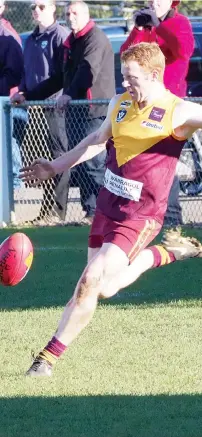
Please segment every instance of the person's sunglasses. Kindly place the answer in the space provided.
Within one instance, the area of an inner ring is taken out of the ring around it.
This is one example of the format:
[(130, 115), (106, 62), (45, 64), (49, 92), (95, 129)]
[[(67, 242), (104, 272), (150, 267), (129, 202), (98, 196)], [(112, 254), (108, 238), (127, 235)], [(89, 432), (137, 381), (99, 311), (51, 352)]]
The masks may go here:
[(33, 12), (37, 7), (42, 11), (47, 7), (44, 5), (40, 5), (32, 4), (30, 7)]

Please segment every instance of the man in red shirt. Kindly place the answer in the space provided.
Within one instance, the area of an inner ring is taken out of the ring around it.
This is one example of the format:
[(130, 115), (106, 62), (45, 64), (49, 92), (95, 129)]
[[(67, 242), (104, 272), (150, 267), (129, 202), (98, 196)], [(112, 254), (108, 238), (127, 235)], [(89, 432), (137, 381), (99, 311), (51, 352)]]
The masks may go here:
[[(150, 7), (134, 12), (134, 23), (135, 25), (124, 44), (121, 47), (121, 53), (126, 50), (129, 46), (142, 42), (156, 42), (161, 49), (165, 57), (166, 61), (164, 76), (164, 83), (166, 88), (179, 97), (186, 97), (187, 86), (186, 79), (189, 66), (189, 61), (194, 49), (194, 39), (191, 25), (188, 18), (178, 12), (177, 7), (180, 1), (164, 0), (150, 0), (148, 3)], [(178, 177), (176, 175), (170, 193), (165, 223), (176, 225), (182, 223), (181, 208), (179, 202), (179, 190), (180, 190)]]
[[(166, 63), (164, 77), (164, 83), (166, 88), (179, 97), (185, 97), (187, 89), (186, 77), (187, 75), (189, 65), (189, 61), (194, 49), (194, 39), (191, 25), (188, 18), (178, 13), (176, 6), (180, 3), (180, 1), (164, 0), (151, 0), (149, 2), (150, 8), (143, 9), (134, 13), (134, 21), (135, 25), (127, 39), (121, 47), (121, 53), (126, 50), (129, 46), (142, 42), (156, 42), (161, 49), (166, 59)], [(138, 26), (139, 23), (145, 26)], [(147, 14), (149, 18), (147, 22)]]

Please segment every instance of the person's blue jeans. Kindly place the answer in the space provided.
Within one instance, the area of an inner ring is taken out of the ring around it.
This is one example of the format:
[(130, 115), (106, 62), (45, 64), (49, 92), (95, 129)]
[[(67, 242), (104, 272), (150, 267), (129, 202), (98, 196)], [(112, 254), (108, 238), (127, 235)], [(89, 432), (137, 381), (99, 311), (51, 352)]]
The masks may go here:
[(13, 185), (14, 189), (19, 188), (22, 186), (22, 183), (20, 179), (19, 178), (19, 171), (22, 166), (22, 162), (20, 152), (19, 146), (15, 138), (13, 136), (12, 139), (12, 154), (13, 172)]
[(183, 223), (182, 216), (182, 209), (180, 205), (179, 200), (180, 185), (178, 176), (176, 175), (174, 179), (173, 184), (171, 188), (168, 200), (168, 204), (167, 209), (164, 220), (164, 224), (170, 226), (175, 226), (179, 225)]
[(26, 111), (18, 108), (17, 110), (13, 109), (12, 114), (11, 124), (12, 136), (12, 154), (13, 174), (13, 185), (15, 190), (15, 188), (19, 188), (22, 186), (22, 182), (19, 178), (19, 171), (22, 166), (22, 160), (20, 150), (20, 142), (18, 137), (16, 137), (15, 132), (15, 117), (16, 117), (24, 123), (26, 123), (27, 119), (27, 116)]

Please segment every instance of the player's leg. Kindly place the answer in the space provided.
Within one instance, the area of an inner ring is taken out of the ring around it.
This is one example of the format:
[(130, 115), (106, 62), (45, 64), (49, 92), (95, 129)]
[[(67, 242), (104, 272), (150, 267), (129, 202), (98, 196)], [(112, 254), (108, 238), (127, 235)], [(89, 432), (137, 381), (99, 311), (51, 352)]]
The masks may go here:
[[(97, 254), (87, 266), (76, 288), (72, 302), (71, 309), (67, 308), (64, 312), (57, 331), (57, 337), (61, 342), (67, 346), (74, 340), (79, 333), (90, 321), (94, 313), (97, 303), (98, 298), (104, 289), (108, 281), (109, 281), (121, 270), (128, 264), (128, 259), (125, 253), (118, 247), (109, 243), (103, 245), (99, 252)], [(116, 263), (114, 263), (114, 259), (116, 259)]]
[(121, 289), (126, 287), (132, 283), (145, 271), (151, 268), (154, 262), (153, 252), (152, 254), (149, 250), (142, 252), (154, 239), (158, 234), (161, 228), (161, 225), (153, 219), (138, 219), (136, 220), (121, 222), (115, 222), (113, 229), (109, 222), (110, 230), (104, 237), (104, 241), (110, 241), (112, 242), (124, 250), (128, 257), (130, 264), (134, 261), (135, 265), (129, 265), (117, 273), (107, 284), (101, 297), (106, 298), (110, 297), (117, 293)]
[(77, 285), (73, 296), (71, 300), (65, 308), (57, 330), (54, 336), (44, 349), (40, 353), (36, 358), (30, 369), (28, 370), (27, 375), (34, 376), (49, 376), (51, 373), (51, 368), (54, 363), (61, 355), (82, 330), (86, 327), (92, 318), (97, 305), (98, 295), (102, 295), (107, 283), (120, 271), (129, 263), (128, 258), (124, 251), (114, 244), (106, 243), (102, 247), (87, 266), (84, 271)]
[(161, 244), (149, 247), (141, 251), (132, 261), (129, 265), (115, 276), (106, 286), (103, 297), (108, 298), (112, 297), (119, 291), (134, 283), (141, 275), (143, 273), (152, 268), (161, 267), (170, 263), (180, 260), (188, 259), (194, 257), (202, 257), (202, 246), (200, 242), (194, 238), (182, 236), (180, 227), (175, 230), (172, 229), (165, 232), (163, 235)]
[(95, 256), (96, 256), (100, 249), (100, 247), (94, 248), (88, 247), (88, 255), (86, 256), (88, 256), (87, 260), (88, 258), (88, 263), (90, 263)]
[(145, 272), (153, 267), (154, 263), (154, 256), (152, 251), (147, 249), (143, 249), (137, 256), (130, 265), (127, 266), (120, 272), (110, 281), (106, 285), (104, 292), (102, 296), (104, 298), (109, 298), (115, 295), (116, 293), (132, 284)]
[(104, 234), (104, 228), (106, 223), (106, 219), (104, 215), (103, 214), (96, 211), (91, 227), (88, 242), (88, 262), (89, 264), (92, 260), (97, 254), (101, 248), (103, 244), (104, 240), (103, 236)]
[[(128, 267), (128, 257), (124, 251), (114, 244), (108, 243), (103, 244), (102, 248), (97, 253), (97, 249), (89, 251), (92, 257), (81, 278), (78, 284), (71, 302), (65, 309), (57, 331), (57, 339), (64, 345), (69, 345), (79, 333), (90, 321), (94, 313), (97, 303), (98, 296), (109, 297), (115, 294), (121, 288), (123, 288), (136, 280), (145, 271), (153, 267), (158, 267), (173, 262), (177, 259), (183, 259), (195, 256), (200, 256), (201, 250), (201, 244), (193, 239), (182, 237), (173, 231), (163, 238), (163, 245), (152, 246), (145, 250), (141, 251), (141, 245), (136, 245), (136, 250), (130, 251), (130, 257), (131, 263)], [(144, 231), (144, 245), (154, 237), (155, 233), (148, 230), (147, 235)], [(118, 286), (115, 289), (116, 282), (114, 278), (119, 278)], [(112, 287), (107, 287), (109, 283)], [(116, 258), (116, 263), (113, 262)]]

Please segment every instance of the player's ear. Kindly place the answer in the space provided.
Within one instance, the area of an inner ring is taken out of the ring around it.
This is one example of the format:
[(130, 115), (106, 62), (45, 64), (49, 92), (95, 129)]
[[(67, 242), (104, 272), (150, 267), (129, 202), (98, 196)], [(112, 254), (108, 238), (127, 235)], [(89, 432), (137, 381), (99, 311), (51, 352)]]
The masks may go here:
[(155, 70), (152, 70), (151, 75), (151, 77), (153, 81), (157, 81), (159, 78), (159, 71), (157, 69), (153, 69)]

